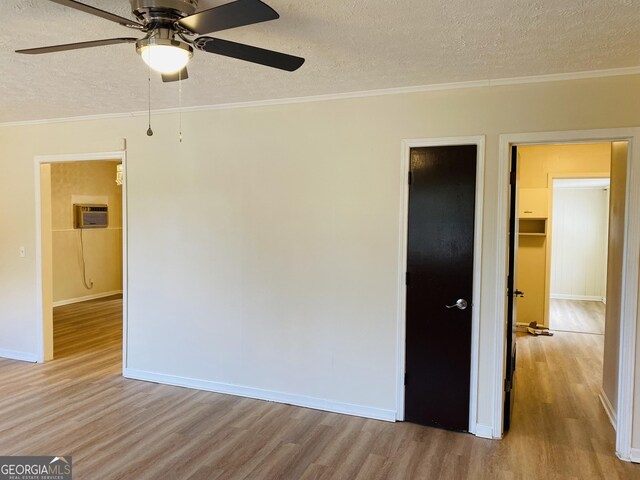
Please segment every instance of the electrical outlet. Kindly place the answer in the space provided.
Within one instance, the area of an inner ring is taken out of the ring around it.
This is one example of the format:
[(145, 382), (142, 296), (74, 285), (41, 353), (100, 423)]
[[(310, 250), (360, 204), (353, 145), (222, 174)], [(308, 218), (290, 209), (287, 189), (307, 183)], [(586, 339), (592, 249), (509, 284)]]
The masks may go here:
[(26, 257), (26, 250), (24, 246), (20, 246), (19, 249), (19, 256), (22, 258)]

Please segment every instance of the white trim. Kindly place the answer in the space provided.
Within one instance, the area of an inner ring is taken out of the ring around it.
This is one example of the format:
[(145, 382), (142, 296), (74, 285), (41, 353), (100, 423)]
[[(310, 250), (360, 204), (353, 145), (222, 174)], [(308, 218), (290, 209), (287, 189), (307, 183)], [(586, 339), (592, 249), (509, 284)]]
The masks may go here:
[(67, 305), (84, 302), (87, 301), (106, 297), (121, 294), (124, 292), (121, 290), (116, 290), (112, 291), (100, 293), (79, 297), (63, 300), (56, 301), (52, 303), (52, 307), (57, 307)]
[(17, 351), (12, 350), (0, 349), (0, 357), (2, 358), (29, 362), (34, 363), (38, 362), (38, 355), (34, 353)]
[(508, 172), (512, 145), (587, 143), (598, 142), (625, 141), (629, 142), (629, 153), (627, 183), (627, 195), (625, 221), (625, 237), (623, 257), (622, 308), (620, 327), (620, 335), (617, 414), (616, 423), (616, 452), (620, 459), (629, 461), (631, 454), (635, 368), (638, 292), (638, 273), (640, 250), (640, 128), (616, 128), (595, 130), (514, 134), (500, 135), (498, 203), (497, 246), (495, 335), (496, 347), (494, 354), (494, 414), (493, 423), (498, 432), (502, 432), (503, 397), (502, 380), (504, 376), (505, 333), (506, 317), (507, 221)]
[(616, 419), (616, 415), (615, 411), (612, 406), (611, 403), (603, 389), (601, 388), (598, 396), (605, 411), (608, 417), (610, 422), (615, 430), (617, 421)]
[[(389, 95), (485, 87), (540, 83), (608, 77), (640, 74), (640, 66), (632, 67), (565, 73), (469, 81), (421, 85), (327, 94), (264, 100), (175, 108), (152, 110), (153, 115), (164, 114), (224, 110), (291, 104), (350, 99)], [(19, 121), (0, 123), (0, 127), (9, 127), (47, 124), (132, 117), (149, 115), (149, 111), (136, 111), (107, 114), (100, 114), (81, 116)]]
[(44, 317), (42, 291), (43, 282), (42, 275), (42, 258), (41, 191), (41, 164), (86, 161), (111, 161), (123, 163), (122, 205), (122, 258), (123, 278), (122, 282), (123, 306), (123, 369), (127, 364), (128, 298), (128, 282), (127, 253), (128, 249), (127, 234), (127, 204), (126, 173), (126, 140), (122, 140), (124, 150), (120, 151), (100, 152), (73, 154), (36, 155), (34, 159), (35, 203), (35, 223), (36, 237), (35, 248), (36, 270), (36, 311), (39, 319), (37, 336), (38, 348), (37, 361), (41, 363), (45, 361), (45, 342), (50, 345), (54, 340), (51, 338), (44, 339)]
[(568, 300), (585, 301), (589, 301), (604, 302), (604, 298), (601, 296), (574, 295), (570, 294), (553, 294), (553, 292), (550, 296), (551, 299)]
[(485, 155), (485, 136), (467, 136), (465, 137), (454, 137), (415, 139), (406, 139), (402, 141), (401, 148), (400, 181), (400, 209), (398, 275), (397, 336), (397, 350), (398, 354), (397, 365), (396, 402), (397, 420), (404, 420), (404, 405), (405, 389), (404, 385), (406, 334), (406, 289), (405, 280), (407, 264), (408, 219), (408, 204), (409, 200), (408, 177), (411, 148), (439, 146), (466, 145), (477, 145), (475, 205), (473, 278), (471, 361), (470, 403), (469, 408), (469, 432), (479, 436), (477, 421), (479, 350), (479, 335), (481, 288), (484, 183)]
[(631, 448), (630, 453), (629, 460), (634, 463), (640, 463), (640, 448)]
[(475, 435), (478, 437), (489, 439), (494, 439), (493, 430), (492, 426), (477, 424), (476, 427)]
[(605, 190), (610, 188), (610, 177), (581, 177), (578, 175), (570, 177), (552, 177), (553, 174), (549, 174), (549, 178), (552, 182), (552, 188), (560, 190), (568, 189), (577, 190), (588, 189)]
[(396, 420), (396, 411), (381, 408), (353, 404), (301, 395), (231, 384), (151, 372), (127, 368), (123, 368), (123, 376), (130, 379), (140, 380), (201, 390), (287, 404), (308, 408), (392, 422)]
[(105, 161), (122, 162), (125, 152), (123, 151), (112, 151), (108, 152), (89, 153), (69, 154), (37, 155), (34, 158), (37, 165), (49, 163), (61, 163), (87, 161)]

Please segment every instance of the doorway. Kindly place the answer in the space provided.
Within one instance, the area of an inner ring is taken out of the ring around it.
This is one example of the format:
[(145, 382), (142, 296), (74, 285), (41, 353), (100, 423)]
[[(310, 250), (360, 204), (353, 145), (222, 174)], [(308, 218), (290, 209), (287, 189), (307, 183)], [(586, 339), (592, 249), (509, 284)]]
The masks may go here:
[[(608, 235), (608, 188), (613, 152), (611, 142), (596, 143), (512, 146), (512, 174), (509, 236), (510, 244), (508, 287), (510, 292), (508, 316), (513, 326), (507, 333), (507, 371), (505, 391), (505, 431), (509, 428), (514, 405), (515, 373), (518, 343), (534, 348), (522, 336), (517, 343), (517, 330), (534, 334), (556, 334), (560, 331), (599, 335), (599, 339), (574, 338), (572, 343), (578, 350), (583, 343), (594, 342), (597, 347), (583, 350), (592, 353), (592, 359), (587, 353), (585, 357), (600, 373), (605, 355), (615, 355), (614, 351), (602, 352), (604, 329), (604, 305), (607, 261), (606, 242)], [(561, 341), (556, 338), (548, 341), (548, 356), (562, 358), (562, 354), (569, 355), (567, 350), (556, 352), (552, 348)], [(616, 192), (625, 195), (625, 176), (616, 179)], [(602, 373), (589, 380), (595, 385), (600, 385)], [(530, 383), (539, 381), (534, 375)], [(618, 319), (612, 318), (610, 322), (617, 323)], [(532, 386), (522, 385), (525, 389)]]
[(398, 419), (448, 429), (476, 433), (475, 407), (476, 403), (480, 268), (484, 142), (484, 137), (471, 137), (405, 141), (403, 152), (402, 218), (404, 223), (401, 233), (402, 246), (399, 321), (399, 362)]
[(121, 351), (125, 360), (126, 344), (126, 205), (125, 155), (123, 151), (97, 154), (36, 157), (36, 253), (38, 280), (42, 293), (38, 303), (42, 318), (40, 362), (106, 349)]
[[(619, 196), (628, 213), (618, 216), (617, 228), (615, 236), (621, 241), (617, 245), (617, 254), (620, 258), (618, 273), (619, 297), (617, 301), (607, 293), (607, 307), (618, 308), (618, 314), (613, 316), (619, 321), (619, 332), (632, 331), (635, 338), (635, 313), (637, 309), (637, 267), (639, 231), (635, 222), (629, 220), (639, 208), (635, 191), (637, 187), (632, 178), (639, 174), (633, 167), (639, 160), (631, 147), (632, 143), (638, 141), (638, 129), (619, 129), (613, 130), (578, 132), (564, 132), (541, 134), (501, 135), (501, 166), (506, 168), (517, 153), (518, 147), (532, 146), (538, 148), (551, 144), (564, 145), (607, 143), (610, 150), (612, 146), (624, 144), (624, 153), (618, 151), (618, 162), (629, 175), (627, 179), (618, 175), (618, 182), (612, 177), (612, 192), (615, 183), (620, 183), (622, 192)], [(608, 345), (615, 350), (610, 358), (615, 358), (616, 367), (620, 367), (620, 376), (614, 375), (616, 381), (615, 394), (621, 393), (614, 403), (617, 407), (616, 434), (616, 450), (621, 458), (629, 459), (631, 414), (630, 407), (631, 396), (628, 389), (633, 377), (633, 366), (630, 361), (635, 346), (624, 340), (624, 336), (620, 332), (613, 345)], [(525, 232), (542, 237), (547, 234), (551, 235), (551, 228), (546, 215), (535, 214), (536, 202), (531, 201), (535, 192), (531, 192), (530, 198), (526, 202), (535, 207), (530, 209), (522, 205), (518, 206), (520, 217), (516, 223), (522, 226), (522, 214), (526, 210), (532, 215), (525, 219)], [(507, 304), (519, 302), (514, 296), (516, 289), (521, 289), (526, 297), (528, 292), (517, 284), (514, 289), (509, 290), (503, 313), (507, 311)], [(538, 325), (549, 326), (544, 307), (537, 312)], [(505, 338), (501, 335), (497, 338), (501, 344), (506, 346), (507, 359), (512, 351), (509, 344), (505, 345)], [(502, 402), (498, 410), (501, 414), (500, 420), (506, 419), (502, 416), (507, 410), (507, 405)], [(507, 283), (508, 275), (503, 279), (498, 278), (498, 290)], [(507, 223), (506, 219), (500, 226), (505, 228), (504, 232), (505, 244), (508, 237), (506, 228)], [(504, 402), (506, 394), (504, 387), (500, 385), (500, 396)], [(500, 375), (500, 379), (509, 379), (510, 371), (506, 371), (506, 376)], [(553, 176), (549, 175), (551, 190), (553, 190)], [(507, 331), (516, 324), (507, 322)], [(536, 347), (539, 360), (542, 346)], [(508, 192), (501, 190), (505, 200)], [(506, 254), (503, 265), (507, 269)], [(608, 284), (616, 280), (608, 277)], [(505, 209), (511, 203), (505, 202)], [(572, 177), (566, 173), (563, 177)], [(547, 282), (546, 290), (550, 288)]]
[(580, 174), (570, 178), (551, 178), (550, 183), (550, 211), (551, 235), (549, 240), (550, 246), (550, 277), (544, 280), (549, 281), (548, 318), (548, 325), (551, 330), (598, 335), (605, 335), (605, 320), (608, 259), (610, 176), (590, 178)]

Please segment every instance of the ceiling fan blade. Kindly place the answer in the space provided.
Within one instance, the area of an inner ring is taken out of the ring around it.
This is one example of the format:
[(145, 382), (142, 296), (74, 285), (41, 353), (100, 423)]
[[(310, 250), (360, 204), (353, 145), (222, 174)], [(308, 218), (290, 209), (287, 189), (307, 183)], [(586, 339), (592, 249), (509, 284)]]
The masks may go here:
[(181, 80), (185, 80), (189, 78), (188, 74), (187, 67), (184, 67), (181, 71), (170, 74), (163, 74), (161, 75), (163, 83), (164, 82), (173, 82)]
[(272, 20), (280, 18), (278, 13), (269, 6), (259, 0), (236, 0), (236, 1), (205, 10), (179, 20), (178, 24), (187, 29), (195, 33), (204, 34)]
[(28, 49), (16, 50), (16, 53), (25, 54), (42, 54), (87, 48), (118, 44), (127, 43), (133, 43), (138, 40), (135, 38), (114, 38), (112, 39), (108, 39), (92, 41), (74, 43)]
[(48, 0), (61, 5), (88, 13), (119, 24), (126, 27), (138, 29), (142, 29), (143, 27), (140, 23), (111, 13), (73, 0)]
[(234, 58), (275, 68), (292, 72), (300, 68), (305, 61), (304, 58), (294, 56), (261, 48), (211, 37), (199, 37), (194, 42), (194, 46), (201, 50), (216, 54)]

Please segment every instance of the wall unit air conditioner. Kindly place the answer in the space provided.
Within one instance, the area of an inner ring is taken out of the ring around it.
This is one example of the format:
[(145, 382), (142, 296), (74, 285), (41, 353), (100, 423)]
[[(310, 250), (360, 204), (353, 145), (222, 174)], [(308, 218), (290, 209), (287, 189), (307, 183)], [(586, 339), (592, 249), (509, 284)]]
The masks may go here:
[(105, 204), (74, 204), (74, 227), (78, 229), (97, 228), (108, 228), (108, 206)]

